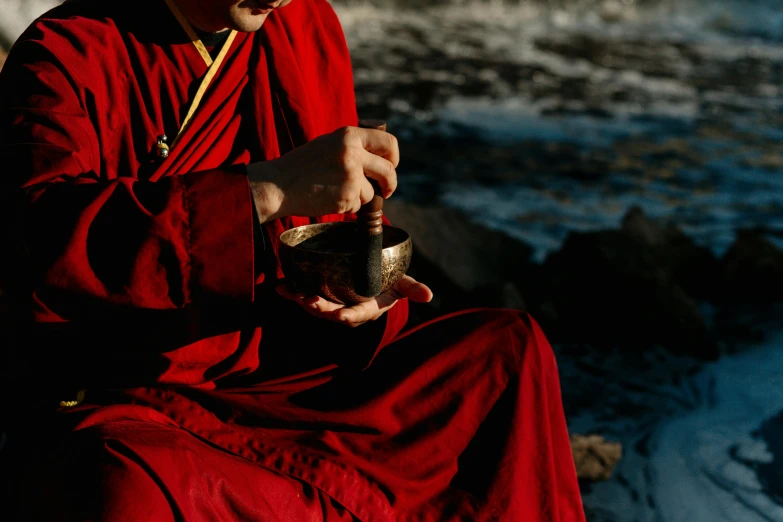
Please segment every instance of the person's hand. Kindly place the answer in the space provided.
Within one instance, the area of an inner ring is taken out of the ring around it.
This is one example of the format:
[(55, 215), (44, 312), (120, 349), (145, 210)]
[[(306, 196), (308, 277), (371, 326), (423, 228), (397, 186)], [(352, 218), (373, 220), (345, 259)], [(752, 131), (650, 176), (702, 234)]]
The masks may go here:
[(433, 294), (429, 287), (424, 284), (418, 282), (410, 276), (405, 275), (388, 291), (366, 302), (349, 307), (329, 301), (319, 296), (309, 296), (298, 293), (292, 293), (283, 283), (277, 287), (277, 291), (282, 297), (295, 302), (306, 311), (314, 316), (344, 324), (351, 327), (356, 327), (379, 318), (390, 309), (401, 299), (407, 298), (415, 302), (425, 303), (431, 301)]
[(367, 178), (377, 180), (384, 198), (388, 198), (397, 188), (396, 168), (399, 162), (399, 150), (397, 140), (393, 135), (379, 130), (346, 127), (319, 137), (275, 160), (248, 165), (248, 173), (254, 200), (261, 223), (277, 218), (288, 216), (319, 216), (331, 214), (356, 213), (361, 206), (372, 199), (375, 191)]

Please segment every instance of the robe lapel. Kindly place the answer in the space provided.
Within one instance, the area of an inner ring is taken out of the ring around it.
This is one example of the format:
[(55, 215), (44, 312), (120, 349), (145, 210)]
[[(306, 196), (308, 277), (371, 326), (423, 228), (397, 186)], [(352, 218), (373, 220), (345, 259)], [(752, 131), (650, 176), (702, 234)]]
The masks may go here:
[[(233, 145), (234, 132), (225, 132), (235, 119), (241, 94), (248, 81), (248, 72), (253, 36), (246, 33), (238, 34), (189, 123), (180, 134), (168, 157), (159, 164), (151, 178), (152, 182), (163, 177), (219, 167), (227, 160)], [(199, 56), (194, 48), (193, 53)]]

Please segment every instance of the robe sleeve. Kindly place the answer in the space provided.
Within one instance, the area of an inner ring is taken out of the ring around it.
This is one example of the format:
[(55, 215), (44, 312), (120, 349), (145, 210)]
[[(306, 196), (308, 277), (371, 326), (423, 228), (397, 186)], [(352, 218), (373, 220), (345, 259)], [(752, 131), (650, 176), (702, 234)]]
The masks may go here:
[(69, 76), (67, 68), (38, 44), (27, 41), (12, 51), (0, 77), (0, 162), (4, 243), (10, 247), (0, 272), (2, 286), (32, 297), (36, 321), (65, 321), (100, 313), (109, 305), (156, 309), (172, 309), (203, 301), (252, 300), (254, 282), (252, 201), (246, 176), (238, 172), (215, 170), (170, 177), (154, 182), (135, 179), (136, 173), (107, 180), (102, 174), (98, 135), (88, 115), (88, 110), (111, 110), (111, 107), (86, 107), (80, 85)]

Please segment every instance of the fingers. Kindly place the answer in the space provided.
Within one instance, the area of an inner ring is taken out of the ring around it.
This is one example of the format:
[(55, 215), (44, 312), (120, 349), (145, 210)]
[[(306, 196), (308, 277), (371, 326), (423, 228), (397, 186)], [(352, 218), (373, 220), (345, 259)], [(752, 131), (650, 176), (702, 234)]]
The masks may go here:
[(400, 156), (398, 142), (395, 136), (387, 132), (371, 129), (355, 129), (358, 131), (357, 135), (361, 140), (363, 148), (367, 151), (388, 160), (395, 169), (399, 165)]
[(344, 324), (350, 327), (356, 327), (378, 318), (395, 304), (397, 300), (384, 295), (364, 303), (361, 303), (349, 308), (316, 296), (305, 296), (304, 294), (291, 292), (284, 283), (275, 288), (279, 295), (298, 304), (302, 308), (311, 315), (324, 319)]
[[(376, 193), (375, 189), (368, 179), (368, 176), (374, 179), (378, 178), (382, 197), (386, 198), (390, 196), (396, 188), (396, 175), (393, 168), (391, 178), (385, 178), (375, 173), (371, 177), (360, 170), (348, 175), (353, 178), (350, 183), (342, 188), (342, 207), (338, 209), (337, 213), (350, 212), (357, 213), (361, 206), (370, 202)], [(373, 157), (391, 167), (390, 163), (382, 158), (363, 152), (367, 158)]]
[(344, 177), (339, 181), (338, 204), (338, 213), (355, 212), (363, 205), (370, 202), (375, 193), (367, 178), (374, 180), (380, 188), (379, 195), (385, 198), (390, 197), (397, 188), (397, 180), (396, 167), (399, 162), (399, 151), (396, 138), (390, 134), (382, 131), (352, 127), (345, 127), (332, 134), (340, 140), (340, 148), (339, 163)]
[(376, 319), (389, 309), (393, 304), (381, 308), (379, 304), (378, 298), (366, 302), (360, 303), (351, 307), (346, 307), (335, 312), (336, 319), (340, 322), (353, 327), (363, 324)]
[(332, 320), (336, 320), (334, 316), (335, 311), (343, 308), (343, 306), (324, 299), (318, 296), (310, 296), (300, 293), (293, 293), (288, 289), (286, 283), (276, 287), (277, 293), (286, 299), (295, 302), (308, 313), (317, 317)]
[[(370, 202), (374, 196), (375, 190), (371, 183), (370, 183), (365, 176), (364, 179), (361, 183), (360, 194), (359, 196), (360, 200), (360, 206), (366, 204)], [(354, 213), (359, 211), (357, 207), (356, 209), (352, 210)]]
[(309, 301), (307, 305), (310, 311), (320, 315), (328, 315), (330, 319), (336, 310), (344, 309), (344, 305), (338, 304), (318, 296), (311, 296), (307, 298)]
[(338, 214), (347, 213), (355, 213), (359, 211), (361, 206), (371, 201), (375, 193), (374, 189), (368, 178), (362, 173), (361, 169), (356, 169), (356, 171), (346, 174), (346, 180), (342, 182), (342, 185), (333, 185), (327, 188), (330, 194), (331, 201), (327, 205), (325, 209), (327, 213), (334, 213)]
[(339, 321), (352, 326), (356, 326), (377, 319), (397, 304), (399, 300), (407, 298), (415, 302), (426, 303), (432, 301), (433, 293), (429, 287), (406, 275), (391, 289), (372, 300), (349, 307), (345, 307), (334, 312)]
[(427, 303), (431, 301), (433, 297), (433, 291), (426, 285), (417, 281), (413, 278), (405, 274), (397, 283), (391, 291), (395, 293), (400, 297), (397, 298), (407, 298), (414, 302)]
[(363, 174), (367, 177), (377, 181), (382, 191), (381, 196), (387, 199), (397, 189), (397, 176), (394, 164), (386, 158), (379, 156), (367, 151), (363, 151), (362, 158)]
[(429, 287), (406, 275), (391, 289), (372, 300), (349, 307), (332, 302), (318, 296), (305, 296), (304, 294), (291, 292), (285, 284), (279, 285), (276, 290), (281, 296), (295, 302), (313, 316), (341, 323), (351, 327), (356, 327), (379, 318), (398, 303), (402, 299), (409, 299), (415, 302), (426, 303), (431, 301), (433, 294)]

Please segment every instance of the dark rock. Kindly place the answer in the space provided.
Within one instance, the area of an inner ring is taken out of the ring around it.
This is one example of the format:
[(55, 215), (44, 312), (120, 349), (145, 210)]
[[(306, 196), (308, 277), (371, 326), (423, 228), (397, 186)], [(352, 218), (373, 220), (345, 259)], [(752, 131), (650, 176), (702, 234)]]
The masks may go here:
[[(503, 283), (497, 283), (477, 289), (470, 293), (468, 299), (471, 301), (470, 306), (481, 306), (498, 307), (524, 310), (528, 309), (527, 301), (523, 295), (515, 282), (510, 280)], [(534, 267), (530, 267), (529, 270), (534, 270)]]
[(412, 277), (429, 285), (433, 290), (435, 297), (431, 306), (432, 313), (442, 313), (472, 307), (483, 306), (519, 308), (525, 306), (525, 301), (514, 283), (524, 279), (524, 274), (534, 269), (530, 261), (532, 250), (529, 246), (504, 234), (473, 223), (462, 213), (442, 207), (426, 206), (388, 200), (384, 205), (384, 213), (394, 225), (406, 230), (413, 237), (414, 255), (409, 273)]
[(752, 462), (756, 470), (757, 475), (764, 491), (776, 503), (783, 503), (783, 436), (783, 411), (763, 422), (758, 432), (759, 437), (766, 443), (767, 450), (774, 458), (761, 462)]
[(667, 274), (670, 279), (694, 298), (711, 301), (716, 298), (716, 290), (720, 272), (720, 262), (709, 248), (699, 246), (688, 236), (676, 227), (672, 225), (661, 226), (647, 217), (641, 209), (635, 206), (631, 208), (624, 218), (622, 224), (622, 230), (632, 237), (647, 245), (658, 264)]
[(560, 251), (549, 256), (545, 264), (548, 293), (540, 308), (549, 312), (537, 314), (554, 341), (582, 342), (609, 347), (616, 345), (629, 348), (643, 348), (661, 344), (673, 352), (712, 359), (718, 355), (718, 349), (695, 302), (675, 281), (673, 265), (663, 266), (659, 249), (665, 242), (652, 244), (649, 240), (659, 241), (658, 231), (652, 227), (633, 226), (634, 233), (623, 230), (571, 234)]
[(609, 347), (617, 345), (634, 349), (662, 345), (674, 352), (712, 359), (717, 355), (717, 346), (690, 292), (699, 297), (709, 296), (719, 272), (718, 262), (707, 249), (699, 247), (675, 227), (662, 227), (650, 220), (638, 209), (631, 209), (619, 230), (570, 235), (561, 250), (548, 258), (544, 266), (531, 264), (530, 247), (503, 234), (470, 222), (466, 216), (453, 210), (388, 200), (383, 210), (391, 222), (412, 234), (415, 255), (408, 274), (432, 287), (436, 297), (430, 306), (412, 306), (412, 324), (455, 310), (480, 306), (516, 308), (531, 311), (553, 341), (586, 343)]
[(502, 284), (517, 273), (520, 267), (529, 264), (532, 250), (529, 246), (504, 234), (473, 223), (461, 212), (441, 207), (428, 207), (393, 201), (386, 201), (384, 213), (394, 225), (406, 230), (412, 236), (414, 247), (424, 256), (439, 266), (448, 278), (466, 292), (471, 292), (486, 286)]
[(770, 304), (751, 304), (737, 302), (722, 303), (716, 311), (714, 322), (716, 336), (721, 339), (724, 346), (724, 351), (729, 353), (744, 349), (748, 344), (760, 344), (769, 340), (772, 335), (779, 331), (783, 315), (783, 302)]
[(783, 251), (763, 237), (762, 233), (757, 231), (740, 231), (735, 241), (726, 253), (722, 261), (722, 269), (720, 287), (720, 302), (733, 305), (740, 304), (762, 305), (783, 302)]
[(0, 70), (1, 70), (6, 60), (7, 56), (7, 52), (1, 47), (0, 48)]

